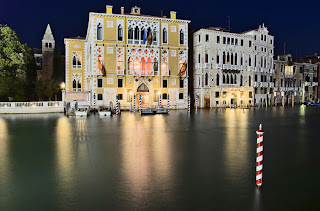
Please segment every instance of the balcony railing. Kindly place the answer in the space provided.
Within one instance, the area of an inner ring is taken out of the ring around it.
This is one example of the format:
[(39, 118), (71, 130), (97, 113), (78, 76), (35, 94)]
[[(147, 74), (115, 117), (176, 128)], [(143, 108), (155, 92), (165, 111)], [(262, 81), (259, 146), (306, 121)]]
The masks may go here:
[(124, 75), (124, 70), (117, 70), (117, 75)]
[(240, 85), (238, 84), (222, 84), (221, 87), (224, 88), (240, 88)]
[(312, 86), (318, 86), (318, 82), (312, 82)]
[(274, 82), (269, 82), (270, 89), (271, 88), (275, 87), (274, 86)]
[(216, 64), (216, 69), (222, 69), (222, 64)]
[(274, 69), (270, 69), (270, 73), (273, 74), (275, 74), (275, 70)]
[(195, 64), (195, 69), (200, 69), (201, 68), (201, 64), (200, 63), (196, 63), (198, 64)]
[(254, 87), (258, 87), (259, 86), (259, 82), (254, 82), (253, 85)]
[(154, 71), (148, 70), (128, 70), (128, 75), (139, 76), (153, 76), (157, 75), (157, 71), (156, 73), (156, 75)]
[[(128, 39), (128, 44), (130, 45), (134, 44), (135, 45), (147, 45), (147, 42), (143, 41), (145, 40), (140, 40)], [(151, 45), (156, 46), (158, 45), (158, 41), (152, 41)]]
[(164, 72), (162, 69), (162, 76), (169, 76), (170, 75), (169, 70), (165, 70)]
[(261, 87), (268, 87), (268, 82), (260, 82)]
[(205, 68), (210, 68), (211, 66), (211, 64), (209, 63), (205, 63)]
[(305, 82), (305, 86), (311, 86), (311, 82)]

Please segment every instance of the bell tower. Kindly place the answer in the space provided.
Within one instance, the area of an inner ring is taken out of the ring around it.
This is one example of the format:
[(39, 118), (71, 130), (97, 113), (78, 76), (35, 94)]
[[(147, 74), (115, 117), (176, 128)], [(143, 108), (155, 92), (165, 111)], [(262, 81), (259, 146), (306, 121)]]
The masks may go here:
[(51, 29), (50, 25), (48, 24), (44, 35), (42, 41), (42, 79), (43, 81), (47, 80), (51, 80), (52, 72), (53, 58), (53, 54), (55, 46), (55, 42)]

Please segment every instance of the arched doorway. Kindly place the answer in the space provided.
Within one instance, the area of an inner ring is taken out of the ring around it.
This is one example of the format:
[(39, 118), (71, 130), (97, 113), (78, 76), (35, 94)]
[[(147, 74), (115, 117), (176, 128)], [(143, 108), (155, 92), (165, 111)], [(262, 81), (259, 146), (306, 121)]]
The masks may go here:
[(210, 96), (207, 92), (204, 97), (204, 108), (210, 108)]
[(143, 82), (137, 89), (137, 96), (136, 101), (137, 99), (137, 105), (139, 105), (139, 100), (141, 95), (141, 106), (144, 107), (149, 107), (149, 89)]

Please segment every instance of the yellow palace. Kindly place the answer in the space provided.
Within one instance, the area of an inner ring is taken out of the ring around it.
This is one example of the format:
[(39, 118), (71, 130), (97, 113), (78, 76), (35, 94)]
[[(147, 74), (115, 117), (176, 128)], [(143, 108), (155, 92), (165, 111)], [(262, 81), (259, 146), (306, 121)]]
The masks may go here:
[(166, 105), (168, 97), (170, 97), (170, 108), (187, 108), (188, 94), (188, 70), (187, 66), (188, 56), (188, 25), (190, 21), (177, 19), (174, 11), (170, 11), (170, 18), (142, 15), (140, 7), (133, 7), (130, 14), (125, 14), (122, 6), (120, 14), (114, 14), (112, 6), (106, 5), (106, 13), (90, 13), (86, 38), (77, 37), (64, 39), (66, 54), (66, 101), (87, 101), (92, 106), (109, 106), (111, 102), (115, 105), (117, 95), (122, 109), (128, 109), (132, 105), (134, 98), (138, 101), (141, 95), (142, 107), (150, 107), (159, 105), (159, 101), (161, 97), (162, 105)]

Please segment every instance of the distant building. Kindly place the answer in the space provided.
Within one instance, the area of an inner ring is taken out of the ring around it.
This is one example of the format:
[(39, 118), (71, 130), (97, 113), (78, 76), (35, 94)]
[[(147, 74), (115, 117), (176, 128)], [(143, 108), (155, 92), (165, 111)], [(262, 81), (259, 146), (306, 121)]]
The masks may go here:
[(115, 104), (117, 96), (122, 108), (129, 109), (133, 104), (133, 99), (136, 95), (136, 109), (141, 96), (142, 107), (150, 107), (159, 105), (162, 98), (162, 105), (166, 105), (170, 96), (170, 108), (187, 108), (188, 96), (188, 70), (187, 66), (188, 56), (188, 25), (191, 21), (177, 19), (176, 12), (172, 11), (169, 18), (146, 15), (141, 14), (141, 8), (133, 7), (130, 14), (125, 14), (122, 6), (120, 15), (112, 12), (113, 7), (106, 5), (106, 13), (90, 13), (87, 34), (85, 38), (76, 37), (64, 39), (66, 54), (66, 101), (83, 100), (88, 101), (93, 106), (109, 106), (111, 101)]
[(201, 29), (194, 33), (193, 38), (193, 59), (194, 95), (199, 99), (199, 108), (210, 107), (246, 107), (256, 105), (270, 104), (274, 86), (273, 79), (274, 72), (273, 65), (274, 43), (274, 37), (270, 35), (268, 29), (263, 25), (256, 29), (241, 33), (232, 33), (223, 29), (213, 27), (206, 29)]
[(318, 68), (317, 64), (312, 64), (311, 60), (303, 59), (293, 59), (291, 55), (287, 54), (288, 55), (280, 55), (275, 57), (274, 61), (275, 65), (276, 75), (274, 79), (275, 85), (274, 96), (280, 104), (282, 103), (284, 97), (284, 104), (291, 104), (294, 97), (294, 103), (301, 103), (307, 101), (312, 101), (317, 100), (317, 93), (318, 81), (317, 74)]

